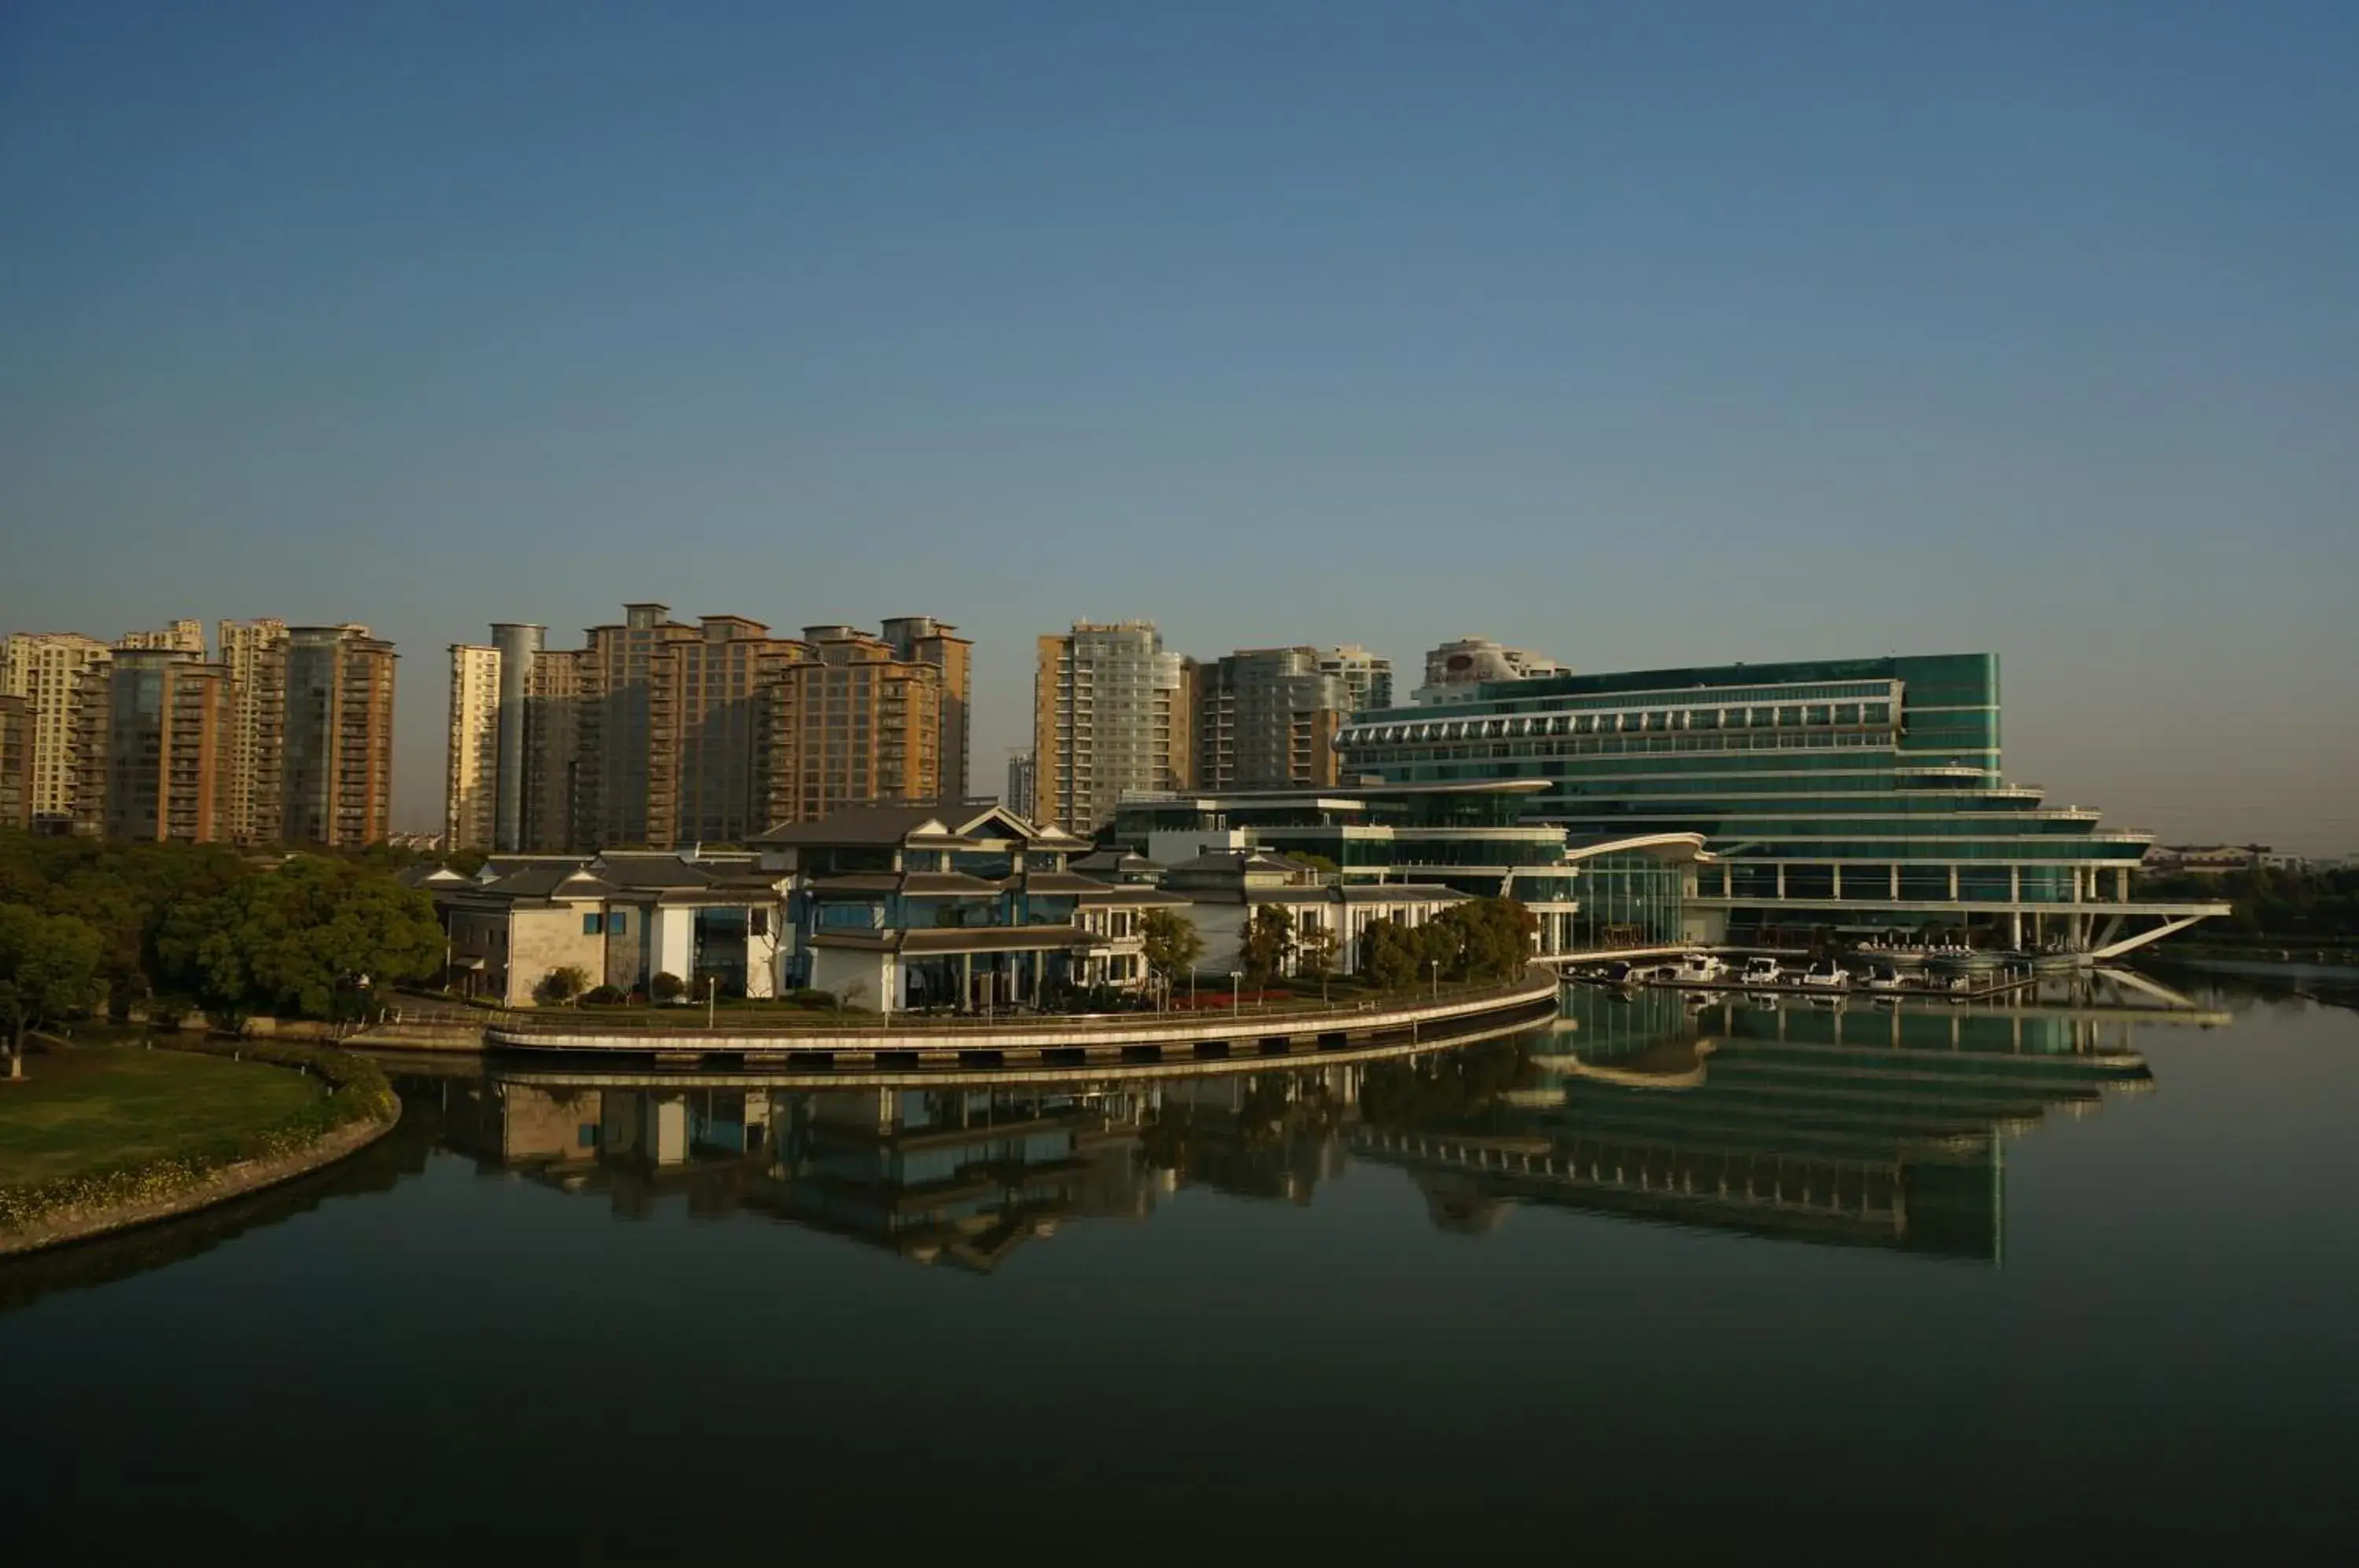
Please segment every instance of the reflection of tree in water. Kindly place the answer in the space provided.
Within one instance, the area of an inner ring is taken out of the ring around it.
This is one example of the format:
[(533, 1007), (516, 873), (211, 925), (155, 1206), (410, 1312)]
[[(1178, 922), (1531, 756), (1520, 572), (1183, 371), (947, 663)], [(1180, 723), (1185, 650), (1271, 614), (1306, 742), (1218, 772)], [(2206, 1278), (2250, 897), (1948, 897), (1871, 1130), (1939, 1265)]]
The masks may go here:
[(1369, 1064), (1360, 1090), (1359, 1115), (1364, 1125), (1394, 1131), (1461, 1129), (1490, 1111), (1501, 1094), (1536, 1081), (1538, 1070), (1531, 1061), (1527, 1040), (1517, 1039), (1465, 1050)]
[(1306, 1202), (1320, 1181), (1332, 1177), (1340, 1166), (1343, 1127), (1353, 1114), (1353, 1102), (1321, 1073), (1277, 1072), (1234, 1079), (1207, 1080), (1201, 1084), (1168, 1090), (1157, 1110), (1139, 1128), (1140, 1159), (1148, 1168), (1179, 1171), (1185, 1179), (1235, 1194)]
[(1426, 1201), (1429, 1218), (1437, 1229), (1452, 1234), (1483, 1235), (1498, 1228), (1515, 1204), (1492, 1193), (1470, 1177), (1445, 1171), (1419, 1171), (1412, 1177)]

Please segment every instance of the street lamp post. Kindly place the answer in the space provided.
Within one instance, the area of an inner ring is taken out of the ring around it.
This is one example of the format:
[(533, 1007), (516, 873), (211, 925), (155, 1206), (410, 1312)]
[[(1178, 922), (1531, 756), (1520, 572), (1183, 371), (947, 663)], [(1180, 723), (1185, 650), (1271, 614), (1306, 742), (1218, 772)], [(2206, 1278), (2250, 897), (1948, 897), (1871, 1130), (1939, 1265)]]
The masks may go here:
[(1432, 979), (1431, 994), (1434, 1000), (1438, 1001), (1438, 991), (1440, 959), (1431, 959), (1428, 962)]
[(715, 1026), (714, 1015), (717, 983), (717, 975), (709, 974), (707, 979), (708, 999), (708, 1031), (712, 1030)]
[(1241, 984), (1244, 975), (1242, 971), (1232, 971), (1229, 976), (1232, 982), (1233, 1016), (1241, 1013)]

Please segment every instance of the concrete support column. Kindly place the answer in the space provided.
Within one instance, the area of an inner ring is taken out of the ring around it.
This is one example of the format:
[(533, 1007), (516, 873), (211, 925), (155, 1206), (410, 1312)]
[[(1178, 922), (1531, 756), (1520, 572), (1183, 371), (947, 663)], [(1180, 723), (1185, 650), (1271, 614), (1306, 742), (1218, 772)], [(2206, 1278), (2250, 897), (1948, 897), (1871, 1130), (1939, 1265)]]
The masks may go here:
[(1948, 868), (1948, 898), (1954, 903), (1960, 898), (1959, 868), (1953, 865)]
[(1831, 865), (1832, 898), (1839, 900), (1843, 897), (1842, 863), (1838, 860)]
[(1781, 861), (1777, 865), (1776, 870), (1776, 897), (1782, 902), (1787, 897), (1787, 879), (1785, 864)]
[(1889, 881), (1890, 879), (1889, 897), (1897, 905), (1901, 896), (1901, 878), (1899, 864), (1896, 863), (1890, 867)]

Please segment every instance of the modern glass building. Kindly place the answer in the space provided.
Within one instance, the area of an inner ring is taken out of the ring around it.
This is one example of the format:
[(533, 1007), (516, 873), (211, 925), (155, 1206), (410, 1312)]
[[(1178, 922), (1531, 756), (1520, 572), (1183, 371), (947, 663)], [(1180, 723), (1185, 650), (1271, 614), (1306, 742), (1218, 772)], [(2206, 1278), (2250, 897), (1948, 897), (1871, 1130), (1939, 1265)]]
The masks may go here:
[[(2124, 951), (2225, 907), (2132, 903), (2129, 879), (2151, 835), (2102, 828), (2096, 811), (2049, 805), (2038, 789), (2006, 783), (2001, 772), (1999, 659), (1991, 653), (1563, 675), (1485, 682), (1470, 701), (1361, 713), (1338, 737), (1344, 771), (1402, 785), (1538, 780), (1523, 803), (1528, 820), (1564, 826), (1573, 845), (1676, 833), (1701, 833), (1715, 859), (1702, 866), (1691, 909), (1711, 918), (1701, 935), (1732, 942), (1782, 940), (1829, 930), (1854, 937), (1959, 926), (1989, 943)], [(2159, 919), (2160, 925), (2129, 934), (2133, 917)]]
[(1539, 920), (1538, 949), (1541, 956), (1680, 943), (1689, 938), (1683, 923), (1702, 842), (1690, 833), (1632, 834), (1571, 847), (1563, 826), (1539, 819), (1530, 808), (1547, 788), (1539, 780), (1512, 779), (1286, 791), (1131, 793), (1117, 807), (1112, 841), (1159, 863), (1172, 864), (1202, 849), (1246, 846), (1326, 861), (1343, 885), (1391, 882), (1437, 884), (1471, 897), (1506, 897), (1522, 902)]

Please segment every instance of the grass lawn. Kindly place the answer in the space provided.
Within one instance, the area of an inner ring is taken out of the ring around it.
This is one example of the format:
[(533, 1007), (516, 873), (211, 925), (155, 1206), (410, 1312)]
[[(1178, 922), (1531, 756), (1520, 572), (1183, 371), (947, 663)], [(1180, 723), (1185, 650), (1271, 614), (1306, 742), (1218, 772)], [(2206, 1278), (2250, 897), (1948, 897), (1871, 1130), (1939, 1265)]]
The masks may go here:
[(0, 1187), (26, 1184), (133, 1161), (156, 1159), (261, 1128), (322, 1096), (320, 1081), (286, 1069), (163, 1050), (147, 1051), (135, 1044), (80, 1048), (26, 1056), (24, 1083), (0, 1083)]

